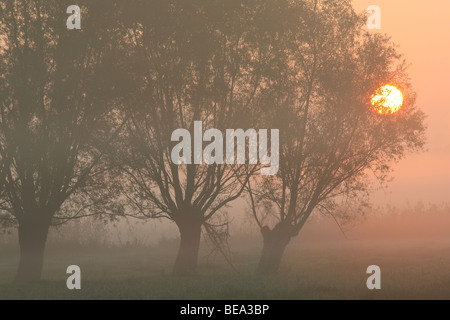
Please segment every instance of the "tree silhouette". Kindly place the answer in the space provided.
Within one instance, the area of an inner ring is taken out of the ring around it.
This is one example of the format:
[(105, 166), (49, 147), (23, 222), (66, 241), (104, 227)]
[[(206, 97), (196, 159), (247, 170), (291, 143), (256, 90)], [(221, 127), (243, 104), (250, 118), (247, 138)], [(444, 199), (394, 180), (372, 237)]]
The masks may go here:
[[(282, 47), (278, 59), (284, 67), (279, 70), (283, 75), (279, 89), (267, 101), (265, 111), (267, 127), (280, 128), (280, 169), (278, 175), (264, 178), (255, 177), (248, 185), (249, 202), (254, 216), (263, 236), (263, 248), (258, 268), (259, 273), (273, 273), (277, 271), (284, 251), (290, 240), (298, 234), (313, 212), (321, 212), (338, 218), (337, 207), (342, 203), (358, 202), (367, 192), (370, 185), (369, 173), (373, 173), (381, 183), (385, 181), (390, 169), (390, 164), (403, 157), (406, 152), (421, 149), (424, 143), (424, 115), (415, 107), (415, 95), (408, 82), (404, 62), (388, 38), (382, 35), (364, 33), (364, 18), (356, 15), (348, 1), (315, 1), (293, 2), (291, 11), (298, 15), (297, 25), (291, 25), (279, 40)], [(395, 84), (404, 92), (405, 100), (402, 109), (393, 115), (384, 116), (376, 113), (370, 103), (371, 94), (379, 87), (388, 83)], [(340, 218), (352, 218), (349, 214)]]
[(272, 37), (268, 33), (270, 26), (260, 14), (267, 10), (265, 1), (178, 1), (133, 1), (128, 8), (121, 35), (123, 52), (125, 57), (121, 66), (127, 83), (134, 82), (134, 97), (124, 102), (123, 117), (129, 120), (123, 135), (112, 148), (111, 159), (121, 170), (118, 176), (133, 211), (150, 218), (166, 218), (176, 223), (180, 231), (181, 241), (174, 269), (175, 274), (191, 274), (196, 270), (202, 225), (211, 232), (214, 225), (226, 223), (224, 212), (229, 203), (240, 196), (249, 178), (258, 169), (256, 165), (189, 164), (175, 165), (171, 159), (171, 150), (175, 143), (171, 141), (172, 131), (185, 127), (194, 137), (194, 121), (202, 121), (204, 130), (214, 128), (224, 131), (228, 129), (249, 129), (260, 117), (255, 105), (265, 95), (268, 81), (277, 74), (272, 70), (272, 61), (268, 60)]
[(101, 162), (102, 149), (94, 146), (105, 144), (114, 136), (114, 128), (109, 128), (105, 121), (111, 114), (110, 101), (112, 97), (110, 75), (112, 57), (109, 53), (108, 33), (113, 16), (108, 9), (113, 2), (98, 1), (89, 4), (88, 11), (81, 0), (83, 22), (81, 30), (67, 30), (65, 21), (68, 17), (65, 10), (71, 3), (67, 1), (2, 1), (0, 3), (0, 68), (1, 72), (0, 83), (0, 166), (1, 170), (0, 215), (3, 223), (10, 223), (12, 216), (18, 227), (20, 250), (20, 261), (16, 279), (17, 283), (40, 280), (45, 245), (50, 224), (61, 224), (69, 219), (89, 214), (88, 209), (95, 205), (102, 205), (102, 212), (108, 212), (108, 206), (99, 186), (104, 168)]

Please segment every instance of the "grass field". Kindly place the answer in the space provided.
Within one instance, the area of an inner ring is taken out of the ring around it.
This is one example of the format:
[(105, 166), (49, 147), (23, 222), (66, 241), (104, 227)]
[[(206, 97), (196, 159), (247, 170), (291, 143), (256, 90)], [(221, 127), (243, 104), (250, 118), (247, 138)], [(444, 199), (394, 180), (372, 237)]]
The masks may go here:
[[(17, 251), (12, 248), (3, 251), (0, 263), (0, 299), (450, 299), (450, 242), (444, 239), (433, 238), (377, 241), (309, 241), (295, 243), (288, 248), (279, 275), (267, 278), (259, 277), (253, 273), (258, 257), (258, 247), (247, 246), (233, 252), (233, 260), (237, 272), (225, 266), (220, 259), (207, 262), (203, 254), (201, 258), (197, 276), (185, 278), (172, 277), (170, 273), (176, 249), (175, 245), (165, 247), (135, 246), (116, 248), (109, 247), (61, 249), (51, 247), (47, 250), (42, 283), (19, 287), (10, 284), (18, 261)], [(80, 265), (82, 272), (82, 290), (69, 291), (66, 287), (66, 267), (73, 264)], [(366, 286), (366, 268), (373, 263), (381, 267), (381, 290), (368, 290)]]
[[(52, 231), (48, 242), (42, 279), (42, 283), (25, 286), (15, 286), (11, 284), (15, 274), (19, 258), (19, 250), (15, 236), (0, 237), (0, 299), (237, 299), (256, 299), (260, 300), (283, 299), (450, 299), (450, 208), (446, 206), (439, 210), (434, 208), (413, 210), (407, 208), (406, 213), (390, 212), (380, 215), (374, 214), (360, 224), (347, 230), (345, 238), (333, 222), (319, 220), (310, 222), (287, 248), (278, 275), (271, 277), (255, 276), (255, 271), (261, 249), (261, 237), (258, 232), (252, 233), (246, 224), (240, 231), (235, 227), (230, 241), (231, 257), (235, 270), (225, 263), (223, 257), (209, 254), (211, 250), (203, 242), (197, 276), (180, 278), (170, 275), (178, 246), (175, 232), (156, 224), (142, 224), (142, 229), (119, 227), (106, 230), (102, 223), (97, 224), (92, 221), (79, 222)], [(81, 290), (70, 291), (66, 287), (66, 270), (69, 265), (78, 265), (81, 269)], [(381, 269), (381, 290), (368, 290), (366, 286), (367, 275), (366, 270), (369, 265), (378, 265)], [(106, 241), (104, 235), (121, 235), (115, 243)], [(141, 240), (153, 234), (153, 242)]]

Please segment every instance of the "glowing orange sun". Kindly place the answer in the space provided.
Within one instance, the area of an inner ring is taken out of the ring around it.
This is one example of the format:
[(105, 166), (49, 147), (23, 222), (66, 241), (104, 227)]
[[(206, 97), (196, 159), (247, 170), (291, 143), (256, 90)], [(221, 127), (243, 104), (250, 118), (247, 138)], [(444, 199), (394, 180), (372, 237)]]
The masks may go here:
[(380, 114), (386, 115), (393, 114), (399, 111), (403, 104), (403, 95), (401, 91), (394, 86), (390, 85), (386, 85), (377, 89), (375, 93), (371, 97), (371, 103), (374, 110)]

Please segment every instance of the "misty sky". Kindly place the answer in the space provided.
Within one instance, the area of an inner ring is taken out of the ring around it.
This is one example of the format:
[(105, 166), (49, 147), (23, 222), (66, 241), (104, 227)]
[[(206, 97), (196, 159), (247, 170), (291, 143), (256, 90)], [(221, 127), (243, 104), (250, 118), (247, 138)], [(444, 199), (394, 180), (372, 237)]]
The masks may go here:
[(449, 201), (450, 195), (450, 26), (450, 1), (446, 0), (423, 1), (419, 0), (353, 0), (354, 6), (358, 12), (364, 11), (370, 5), (378, 5), (381, 9), (382, 29), (378, 31), (390, 35), (411, 66), (409, 70), (413, 85), (418, 94), (418, 105), (427, 115), (428, 137), (427, 152), (416, 155), (410, 155), (395, 166), (394, 179), (390, 184), (387, 192), (380, 191), (373, 195), (372, 200), (375, 204), (385, 204), (402, 205), (408, 201), (413, 204), (418, 201), (440, 203)]

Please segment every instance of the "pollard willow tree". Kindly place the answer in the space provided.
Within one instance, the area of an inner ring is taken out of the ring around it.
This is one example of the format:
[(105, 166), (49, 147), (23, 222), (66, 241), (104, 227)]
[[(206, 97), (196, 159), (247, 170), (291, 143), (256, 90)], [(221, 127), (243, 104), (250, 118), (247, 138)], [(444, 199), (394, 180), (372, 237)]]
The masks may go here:
[(17, 283), (40, 280), (45, 246), (49, 228), (53, 224), (60, 224), (70, 219), (93, 213), (94, 205), (101, 206), (101, 212), (108, 212), (108, 205), (99, 185), (103, 179), (92, 179), (99, 176), (105, 171), (101, 159), (102, 149), (94, 146), (107, 144), (113, 134), (114, 128), (108, 127), (106, 121), (111, 110), (109, 102), (112, 96), (111, 65), (112, 58), (107, 36), (113, 16), (108, 9), (113, 2), (97, 1), (86, 6), (79, 2), (82, 9), (82, 30), (68, 30), (66, 26), (66, 8), (73, 3), (67, 1), (1, 1), (0, 2), (0, 71), (0, 179), (0, 223), (9, 225), (13, 222), (17, 226), (20, 249), (20, 260), (16, 278)]
[[(256, 177), (249, 182), (247, 190), (252, 211), (263, 237), (263, 247), (257, 271), (263, 274), (275, 273), (278, 269), (284, 252), (291, 239), (297, 236), (309, 217), (316, 211), (336, 218), (349, 219), (356, 217), (351, 209), (342, 215), (337, 212), (340, 205), (358, 204), (367, 199), (371, 178), (374, 174), (382, 184), (390, 174), (390, 165), (404, 156), (407, 152), (422, 150), (424, 143), (424, 114), (415, 106), (415, 95), (408, 81), (404, 60), (387, 36), (365, 33), (364, 17), (356, 15), (348, 1), (322, 1), (316, 0), (292, 3), (291, 13), (298, 15), (298, 24), (289, 26), (281, 38), (282, 50), (276, 51), (283, 75), (281, 89), (268, 100), (264, 112), (267, 126), (280, 128), (280, 167), (278, 175), (264, 178)], [(394, 84), (403, 91), (405, 99), (402, 108), (394, 114), (379, 115), (371, 104), (371, 96), (381, 85)]]
[(268, 59), (272, 38), (267, 31), (270, 27), (266, 19), (270, 14), (266, 7), (270, 1), (224, 1), (220, 0), (184, 1), (132, 1), (124, 15), (122, 32), (119, 36), (124, 57), (121, 64), (125, 81), (135, 83), (134, 97), (123, 103), (123, 117), (128, 120), (123, 134), (116, 142), (109, 158), (120, 168), (118, 177), (131, 207), (127, 211), (147, 218), (167, 218), (176, 224), (180, 233), (180, 244), (174, 267), (174, 274), (192, 274), (196, 271), (202, 227), (213, 233), (214, 225), (226, 223), (225, 208), (241, 195), (248, 179), (257, 169), (257, 165), (199, 164), (175, 164), (171, 158), (171, 150), (178, 143), (171, 141), (172, 133), (178, 129), (187, 129), (194, 139), (194, 121), (203, 122), (203, 130), (214, 128), (224, 133), (226, 129), (249, 129), (260, 116), (253, 107), (263, 96), (272, 75), (277, 75), (271, 68), (276, 65)]

